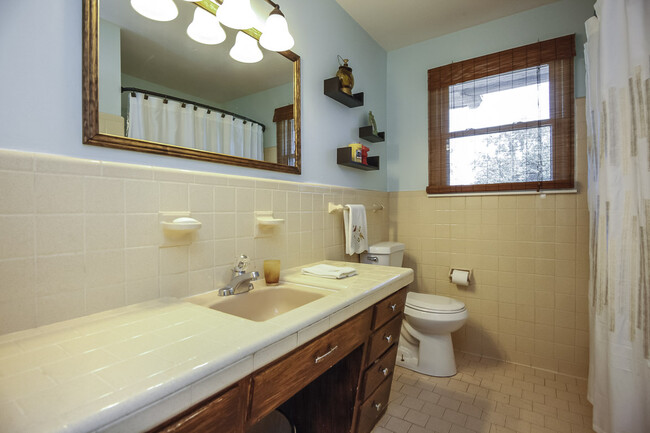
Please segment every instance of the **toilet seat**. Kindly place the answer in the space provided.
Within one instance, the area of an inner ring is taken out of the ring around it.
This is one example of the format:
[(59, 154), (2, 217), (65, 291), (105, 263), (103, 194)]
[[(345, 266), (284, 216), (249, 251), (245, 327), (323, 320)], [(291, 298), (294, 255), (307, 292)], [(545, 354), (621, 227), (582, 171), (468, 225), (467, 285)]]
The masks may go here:
[(405, 306), (419, 312), (443, 314), (453, 314), (467, 310), (466, 309), (465, 304), (454, 299), (438, 295), (409, 292), (407, 295)]

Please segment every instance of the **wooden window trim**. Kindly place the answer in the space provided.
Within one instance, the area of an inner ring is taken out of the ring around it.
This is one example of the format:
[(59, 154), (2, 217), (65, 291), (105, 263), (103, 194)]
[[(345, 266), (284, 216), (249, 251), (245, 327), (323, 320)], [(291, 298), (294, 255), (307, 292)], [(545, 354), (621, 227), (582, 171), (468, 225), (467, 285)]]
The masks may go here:
[[(429, 156), (429, 180), (426, 192), (430, 194), (539, 190), (544, 189), (575, 189), (574, 172), (575, 168), (574, 129), (574, 105), (573, 60), (575, 56), (575, 35), (572, 34), (439, 67), (428, 70)], [(449, 156), (447, 148), (449, 138), (523, 129), (527, 127), (534, 126), (551, 126), (552, 134), (553, 173), (554, 179), (546, 181), (466, 185), (449, 185)], [(468, 81), (541, 65), (549, 63), (550, 120), (545, 120), (449, 133), (449, 86)]]

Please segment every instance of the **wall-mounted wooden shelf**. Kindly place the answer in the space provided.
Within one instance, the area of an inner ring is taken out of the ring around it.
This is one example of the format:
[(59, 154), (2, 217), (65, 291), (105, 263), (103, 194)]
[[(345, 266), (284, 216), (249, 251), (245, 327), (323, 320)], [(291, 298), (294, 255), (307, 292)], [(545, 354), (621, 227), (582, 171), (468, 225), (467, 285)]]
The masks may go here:
[(379, 156), (371, 156), (367, 157), (367, 164), (363, 164), (352, 160), (351, 153), (351, 149), (348, 147), (343, 147), (341, 148), (337, 148), (337, 164), (366, 171), (377, 170), (379, 169)]
[(373, 143), (381, 142), (385, 141), (385, 132), (379, 132), (375, 136), (372, 131), (372, 126), (364, 126), (359, 128), (359, 138), (360, 138)]
[(353, 94), (352, 96), (345, 93), (340, 90), (340, 80), (336, 77), (324, 80), (324, 94), (350, 108), (356, 107), (363, 106), (364, 102), (364, 92)]

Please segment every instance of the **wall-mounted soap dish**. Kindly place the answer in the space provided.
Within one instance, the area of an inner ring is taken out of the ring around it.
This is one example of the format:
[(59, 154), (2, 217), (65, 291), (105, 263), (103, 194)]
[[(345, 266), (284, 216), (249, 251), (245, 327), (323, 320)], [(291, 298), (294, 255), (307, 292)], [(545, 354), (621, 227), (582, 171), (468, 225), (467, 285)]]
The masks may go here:
[(161, 234), (160, 247), (170, 247), (175, 246), (190, 245), (196, 236), (195, 233), (202, 227), (202, 223), (194, 218), (190, 217), (190, 212), (159, 212), (159, 222), (162, 229)]
[(202, 227), (202, 223), (194, 218), (188, 217), (179, 217), (170, 222), (160, 222), (164, 230), (175, 231), (184, 231), (189, 232), (198, 230)]
[(275, 218), (274, 219), (272, 211), (255, 211), (255, 230), (254, 237), (261, 237), (272, 236), (274, 228), (284, 223), (285, 219)]

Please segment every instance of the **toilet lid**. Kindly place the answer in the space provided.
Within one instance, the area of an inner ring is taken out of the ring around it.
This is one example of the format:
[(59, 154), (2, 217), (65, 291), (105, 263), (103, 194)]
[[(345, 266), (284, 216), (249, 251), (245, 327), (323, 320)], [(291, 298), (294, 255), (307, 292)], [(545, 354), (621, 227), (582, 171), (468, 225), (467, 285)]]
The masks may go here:
[(449, 313), (453, 313), (465, 310), (465, 304), (452, 298), (436, 295), (410, 292), (407, 295), (406, 306), (421, 311), (426, 312)]

